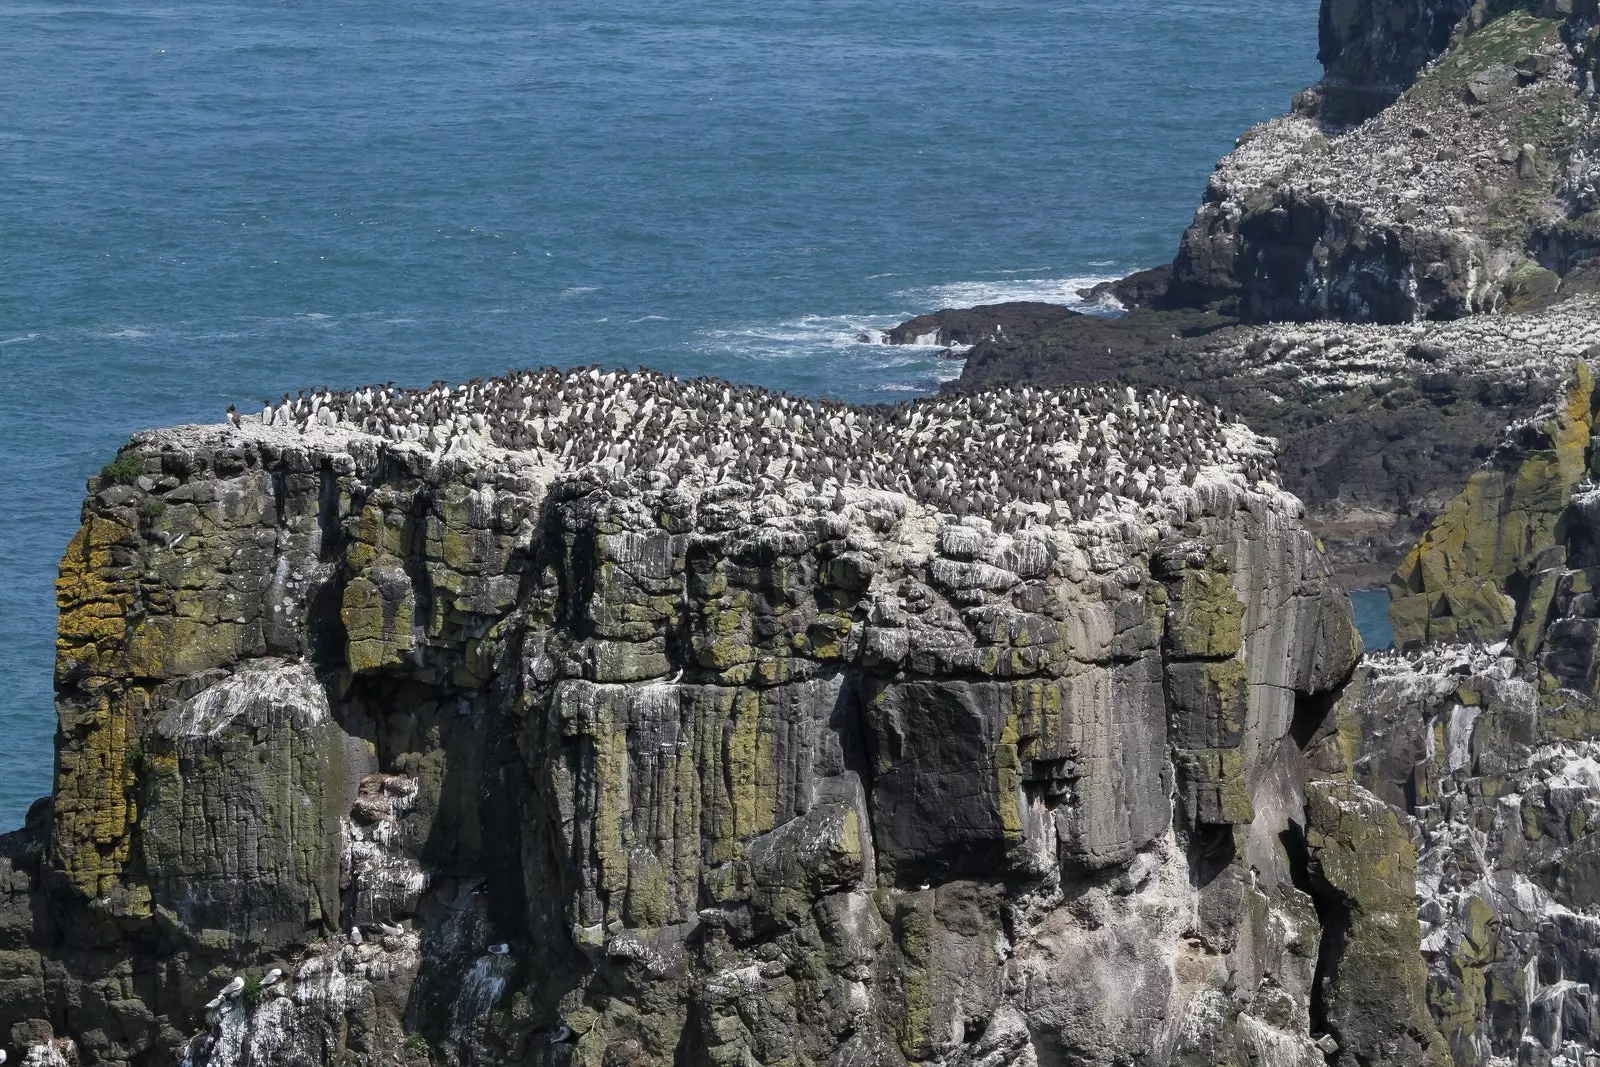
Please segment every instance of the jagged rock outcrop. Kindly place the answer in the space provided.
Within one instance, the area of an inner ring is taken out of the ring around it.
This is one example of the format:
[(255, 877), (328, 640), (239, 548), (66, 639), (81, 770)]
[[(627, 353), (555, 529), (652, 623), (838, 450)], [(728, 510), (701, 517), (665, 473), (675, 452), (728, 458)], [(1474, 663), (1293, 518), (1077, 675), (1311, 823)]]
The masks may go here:
[[(1549, 1067), (1592, 1063), (1597, 1033), (1594, 1005), (1600, 1002), (1600, 919), (1593, 817), (1600, 809), (1600, 718), (1596, 717), (1597, 678), (1596, 515), (1589, 499), (1597, 457), (1592, 376), (1580, 362), (1557, 403), (1507, 433), (1506, 442), (1421, 540), (1394, 583), (1393, 618), (1404, 652), (1367, 655), (1330, 715), (1309, 731), (1306, 748), (1314, 798), (1334, 790), (1337, 803), (1309, 805), (1308, 832), (1328, 813), (1340, 842), (1388, 834), (1388, 846), (1353, 849), (1369, 861), (1340, 866), (1387, 904), (1386, 935), (1369, 954), (1347, 947), (1319, 1005), (1332, 1036), (1353, 1051), (1367, 1043), (1363, 1023), (1388, 1011), (1414, 1017), (1413, 1033), (1435, 1032), (1457, 1066), (1513, 1062)], [(1384, 907), (1349, 906), (1350, 894), (1314, 879), (1310, 886), (1329, 930), (1347, 913), (1353, 942), (1359, 913), (1370, 917)], [(1378, 991), (1341, 1017), (1340, 1002), (1352, 967), (1357, 991)], [(1386, 1047), (1360, 1060), (1376, 1062), (1397, 1058), (1397, 1047)], [(1390, 855), (1398, 866), (1369, 865), (1376, 854)]]
[(1416, 890), (1429, 1013), (1459, 1066), (1511, 1061), (1539, 1065), (1586, 1063), (1594, 1055), (1598, 936), (1592, 817), (1600, 802), (1600, 778), (1593, 718), (1573, 715), (1531, 676), (1529, 664), (1506, 649), (1480, 646), (1368, 658), (1340, 705), (1336, 732), (1323, 742), (1333, 763), (1347, 759), (1358, 780), (1408, 819), (1419, 842)]
[(1431, 642), (1465, 639), (1488, 643), (1514, 640), (1519, 651), (1530, 655), (1539, 644), (1560, 573), (1569, 563), (1566, 543), (1569, 504), (1589, 476), (1595, 402), (1593, 377), (1586, 363), (1579, 363), (1569, 388), (1539, 417), (1517, 425), (1489, 463), (1477, 471), (1414, 547), (1389, 583), (1397, 642), (1401, 648), (1415, 648)]
[[(1219, 164), (1193, 223), (1181, 240), (1168, 300), (1179, 305), (1213, 305), (1250, 321), (1331, 319), (1388, 323), (1447, 318), (1500, 309), (1552, 289), (1557, 279), (1600, 252), (1600, 204), (1595, 191), (1596, 116), (1587, 66), (1593, 46), (1593, 8), (1547, 17), (1518, 8), (1502, 13), (1477, 10), (1461, 23), (1448, 51), (1426, 68), (1395, 102), (1357, 126), (1343, 126), (1352, 95), (1381, 100), (1388, 90), (1356, 89), (1335, 69), (1348, 62), (1363, 70), (1383, 70), (1382, 81), (1426, 55), (1453, 6), (1330, 2), (1323, 6), (1325, 60), (1330, 26), (1346, 11), (1359, 41), (1375, 40), (1387, 58), (1376, 64), (1366, 46), (1343, 45), (1329, 68), (1332, 114), (1318, 113), (1319, 93), (1308, 93), (1295, 113), (1251, 129)], [(1418, 33), (1388, 41), (1390, 16)]]
[(1600, 302), (1573, 283), (1548, 307), (1518, 313), (1395, 326), (1325, 322), (1244, 327), (1178, 312), (1139, 311), (1120, 319), (1078, 316), (1040, 334), (973, 347), (954, 391), (1037, 384), (1072, 385), (1117, 378), (1146, 388), (1171, 386), (1204, 398), (1278, 441), (1283, 483), (1307, 503), (1307, 524), (1324, 542), (1336, 573), (1351, 586), (1381, 584), (1397, 568), (1417, 537), (1459, 491), (1485, 456), (1501, 446), (1504, 425), (1533, 417), (1581, 357), (1600, 353)]
[(1315, 89), (1321, 114), (1336, 123), (1362, 122), (1392, 104), (1414, 81), (1418, 72), (1448, 47), (1452, 33), (1473, 7), (1473, 0), (1411, 0), (1405, 3), (1388, 0), (1330, 0), (1321, 6), (1319, 18), (1319, 58), (1326, 75)]
[(305, 428), (245, 423), (141, 434), (93, 491), (61, 575), (59, 779), (54, 803), (2, 849), (0, 1042), (91, 1063), (781, 1063), (1322, 1063), (1312, 986), (1328, 958), (1314, 880), (1369, 898), (1337, 872), (1338, 830), (1323, 827), (1303, 766), (1301, 724), (1329, 707), (1360, 651), (1348, 607), (1286, 493), (1243, 472), (1256, 439), (1234, 426), (1229, 453), (1142, 506), (1128, 500), (1071, 522), (959, 521), (895, 491), (783, 484), (779, 493), (697, 475), (661, 489), (602, 465), (558, 472), (536, 451), (506, 452), (470, 428), (437, 449), (310, 421)]

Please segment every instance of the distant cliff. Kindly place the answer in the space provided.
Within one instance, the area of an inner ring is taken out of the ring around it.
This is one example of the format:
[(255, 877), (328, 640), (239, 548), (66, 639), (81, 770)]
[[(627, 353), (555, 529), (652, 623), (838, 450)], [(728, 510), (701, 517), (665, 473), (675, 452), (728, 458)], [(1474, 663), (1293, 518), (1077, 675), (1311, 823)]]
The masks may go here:
[(1466, 4), (1458, 0), (1329, 0), (1322, 5), (1323, 82), (1297, 97), (1293, 113), (1250, 129), (1217, 168), (1170, 267), (1141, 273), (1098, 291), (1132, 309), (1118, 320), (1075, 315), (1053, 321), (999, 307), (924, 316), (918, 333), (935, 336), (946, 321), (977, 339), (951, 392), (1034, 382), (1060, 384), (1115, 380), (1183, 390), (1220, 404), (1283, 445), (1285, 485), (1308, 503), (1308, 519), (1345, 582), (1377, 585), (1498, 440), (1504, 424), (1531, 416), (1581, 353), (1596, 351), (1594, 295), (1600, 291), (1599, 111), (1594, 106), (1600, 20), (1592, 2)]

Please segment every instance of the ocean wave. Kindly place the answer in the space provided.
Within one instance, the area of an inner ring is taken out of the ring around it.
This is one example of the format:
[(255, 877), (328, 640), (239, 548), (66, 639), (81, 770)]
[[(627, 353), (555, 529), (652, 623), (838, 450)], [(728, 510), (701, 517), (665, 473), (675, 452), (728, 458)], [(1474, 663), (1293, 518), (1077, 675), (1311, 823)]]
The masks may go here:
[(990, 304), (1029, 301), (1057, 304), (1082, 311), (1098, 311), (1102, 306), (1085, 300), (1078, 292), (1119, 276), (1091, 276), (1060, 278), (1009, 278), (1002, 280), (974, 280), (908, 290), (899, 295), (929, 311), (944, 308), (963, 308)]
[(8, 338), (0, 339), (0, 346), (31, 342), (41, 336), (37, 332), (14, 336)]
[(808, 315), (767, 323), (747, 324), (703, 331), (696, 349), (720, 363), (750, 362), (771, 365), (812, 361), (811, 372), (836, 376), (840, 389), (862, 396), (888, 394), (923, 395), (960, 376), (965, 346), (887, 344), (888, 331), (911, 318), (943, 308), (1021, 301), (1045, 301), (1092, 313), (1114, 313), (1116, 309), (1084, 300), (1077, 291), (1111, 279), (1101, 276), (1050, 278), (1032, 270), (1033, 277), (1000, 277), (991, 278), (902, 290), (889, 294), (885, 303), (894, 309), (878, 313)]
[(817, 348), (846, 349), (861, 346), (881, 346), (886, 332), (901, 320), (893, 315), (811, 315), (776, 323), (706, 331), (706, 336), (714, 348), (731, 349), (751, 349), (783, 354), (792, 350)]

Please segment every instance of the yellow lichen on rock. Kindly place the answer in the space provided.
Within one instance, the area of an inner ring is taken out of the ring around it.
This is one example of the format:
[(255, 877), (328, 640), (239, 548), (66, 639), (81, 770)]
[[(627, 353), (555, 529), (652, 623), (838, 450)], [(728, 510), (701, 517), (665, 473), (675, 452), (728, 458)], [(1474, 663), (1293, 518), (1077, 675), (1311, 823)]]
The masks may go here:
[(1414, 648), (1430, 642), (1455, 639), (1491, 642), (1511, 638), (1520, 607), (1510, 591), (1513, 585), (1531, 585), (1542, 555), (1559, 547), (1558, 526), (1573, 492), (1588, 470), (1588, 447), (1593, 425), (1594, 378), (1586, 363), (1579, 361), (1558, 406), (1538, 425), (1525, 428), (1526, 449), (1504, 452), (1474, 474), (1465, 489), (1453, 499), (1415, 545), (1388, 583), (1393, 601), (1390, 612), (1399, 648)]

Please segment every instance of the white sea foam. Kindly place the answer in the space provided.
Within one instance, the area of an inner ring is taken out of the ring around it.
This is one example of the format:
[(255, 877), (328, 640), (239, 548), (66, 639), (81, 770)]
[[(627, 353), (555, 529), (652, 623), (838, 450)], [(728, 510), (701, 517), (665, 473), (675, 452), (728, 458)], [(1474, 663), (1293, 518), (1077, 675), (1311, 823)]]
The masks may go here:
[[(1093, 313), (1117, 313), (1116, 306), (1086, 301), (1077, 291), (1111, 279), (1101, 276), (1064, 278), (999, 276), (989, 279), (904, 290), (887, 295), (892, 309), (881, 313), (810, 315), (775, 322), (704, 331), (699, 350), (722, 361), (731, 359), (764, 362), (803, 359), (827, 361), (843, 356), (846, 377), (857, 383), (857, 393), (926, 394), (959, 376), (967, 347), (932, 344), (887, 345), (888, 331), (906, 320), (937, 310), (1016, 301), (1042, 301)], [(1000, 274), (1037, 275), (1039, 271), (1025, 270)]]
[(13, 336), (8, 338), (0, 339), (0, 346), (31, 342), (41, 336), (37, 333), (29, 333), (29, 334)]
[(799, 350), (820, 348), (845, 349), (862, 346), (883, 346), (886, 332), (907, 316), (887, 315), (841, 315), (833, 316), (811, 315), (772, 324), (748, 326), (732, 329), (707, 331), (708, 349), (722, 351), (742, 351), (774, 355), (798, 354)]
[(909, 302), (926, 310), (945, 308), (962, 308), (989, 304), (1030, 301), (1058, 304), (1078, 310), (1092, 312), (1103, 310), (1100, 305), (1088, 302), (1078, 292), (1106, 281), (1114, 280), (1115, 276), (1088, 276), (1061, 278), (1000, 278), (989, 280), (975, 280), (910, 290), (899, 295)]

